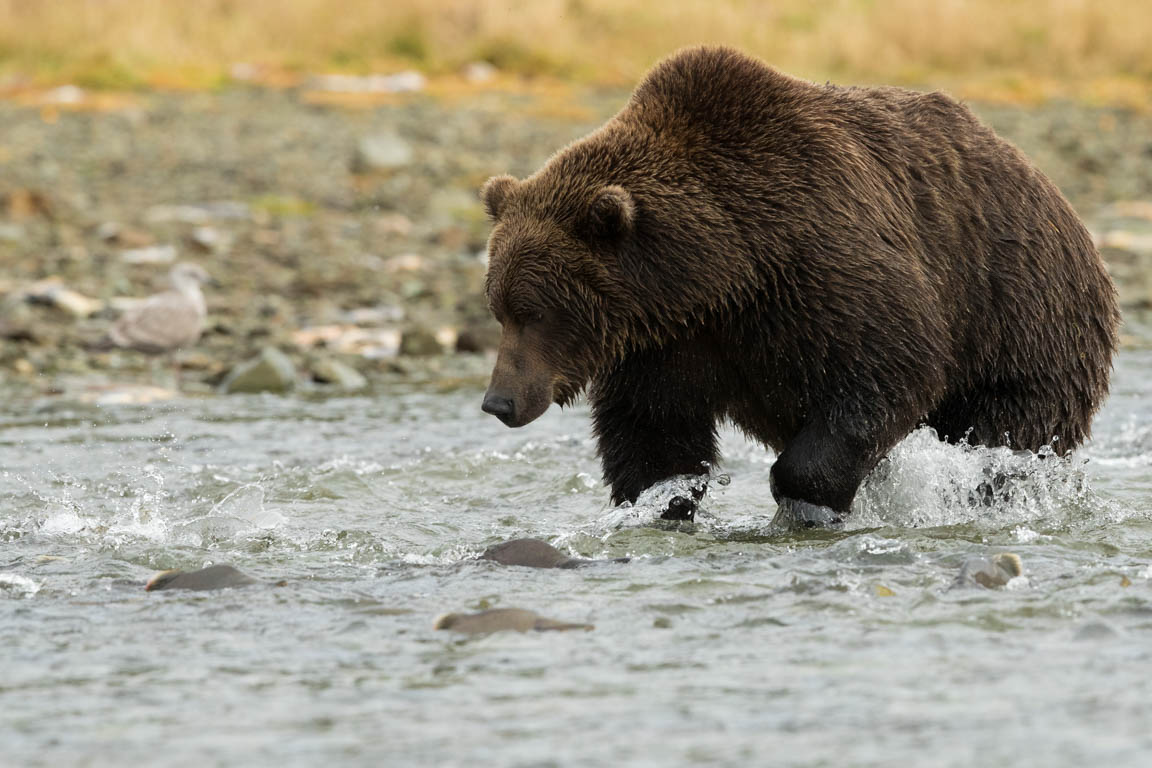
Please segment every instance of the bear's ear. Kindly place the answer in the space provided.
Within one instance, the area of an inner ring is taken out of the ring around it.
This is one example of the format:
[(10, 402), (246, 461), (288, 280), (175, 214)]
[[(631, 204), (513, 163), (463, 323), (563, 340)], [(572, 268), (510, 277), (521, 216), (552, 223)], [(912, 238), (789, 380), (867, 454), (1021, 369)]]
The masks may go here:
[(613, 237), (621, 235), (631, 230), (635, 219), (635, 204), (630, 193), (618, 185), (608, 185), (599, 190), (591, 203), (588, 214), (588, 228), (591, 234), (602, 237)]
[(499, 175), (488, 179), (481, 188), (480, 193), (487, 215), (494, 221), (498, 219), (503, 210), (507, 197), (519, 182), (513, 177), (509, 175)]

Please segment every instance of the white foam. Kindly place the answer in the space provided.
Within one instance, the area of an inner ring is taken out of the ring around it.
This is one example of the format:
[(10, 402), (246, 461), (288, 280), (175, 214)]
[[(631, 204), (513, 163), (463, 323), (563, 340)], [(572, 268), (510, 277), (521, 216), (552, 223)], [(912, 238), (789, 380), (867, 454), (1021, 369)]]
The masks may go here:
[(34, 595), (40, 590), (41, 586), (32, 579), (22, 575), (13, 573), (0, 573), (0, 594), (5, 594), (12, 597), (19, 598), (28, 598)]

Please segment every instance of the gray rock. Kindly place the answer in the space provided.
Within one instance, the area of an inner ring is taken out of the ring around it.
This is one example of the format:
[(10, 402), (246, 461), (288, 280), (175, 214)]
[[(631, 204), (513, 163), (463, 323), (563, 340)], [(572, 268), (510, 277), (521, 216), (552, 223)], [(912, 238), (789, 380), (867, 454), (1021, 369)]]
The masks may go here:
[(408, 142), (395, 133), (381, 133), (362, 137), (357, 143), (352, 159), (352, 170), (357, 173), (365, 173), (394, 170), (410, 165), (414, 158), (413, 148)]
[(23, 241), (26, 233), (22, 225), (16, 224), (9, 224), (5, 223), (0, 225), (0, 242), (10, 242), (14, 243)]
[(222, 392), (230, 393), (285, 392), (293, 389), (296, 385), (296, 371), (292, 361), (282, 352), (274, 347), (265, 347), (258, 357), (238, 366), (225, 378), (220, 388)]
[(502, 631), (512, 631), (521, 632), (536, 631), (591, 630), (595, 627), (589, 624), (567, 623), (543, 617), (529, 610), (514, 608), (503, 608), (484, 611), (472, 614), (451, 613), (440, 616), (433, 625), (435, 630), (448, 630), (468, 634), (486, 634)]
[(195, 224), (200, 224), (215, 220), (247, 220), (251, 218), (251, 209), (246, 203), (235, 201), (217, 201), (208, 203), (177, 205), (156, 205), (149, 208), (144, 214), (145, 220), (151, 223), (173, 222)]
[(321, 383), (330, 384), (347, 391), (354, 391), (364, 389), (369, 385), (367, 379), (353, 367), (339, 361), (325, 358), (315, 361), (310, 367), (313, 379)]
[(121, 261), (130, 264), (158, 264), (174, 262), (178, 256), (177, 249), (171, 245), (162, 245), (124, 250), (120, 255)]
[(405, 330), (401, 337), (399, 354), (403, 356), (422, 357), (442, 355), (445, 350), (431, 330), (417, 326)]
[(194, 229), (189, 237), (190, 243), (199, 250), (205, 253), (223, 253), (227, 251), (231, 243), (229, 237), (218, 229), (210, 226), (199, 226)]

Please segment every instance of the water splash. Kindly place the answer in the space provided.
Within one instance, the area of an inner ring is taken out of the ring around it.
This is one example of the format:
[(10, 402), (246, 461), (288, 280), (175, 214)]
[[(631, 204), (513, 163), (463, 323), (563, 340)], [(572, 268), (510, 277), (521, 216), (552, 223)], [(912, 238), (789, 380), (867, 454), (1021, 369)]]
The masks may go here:
[(0, 595), (20, 599), (27, 599), (36, 594), (42, 586), (26, 576), (12, 573), (0, 573)]
[(937, 438), (935, 431), (924, 427), (912, 433), (889, 454), (868, 477), (857, 495), (848, 524), (851, 529), (889, 525), (912, 528), (972, 524), (981, 524), (999, 528), (1029, 523), (1057, 527), (1070, 525), (1087, 514), (1100, 512), (1104, 501), (1092, 492), (1084, 469), (1087, 459), (1076, 456), (1061, 458), (1046, 450), (1036, 453), (944, 443)]

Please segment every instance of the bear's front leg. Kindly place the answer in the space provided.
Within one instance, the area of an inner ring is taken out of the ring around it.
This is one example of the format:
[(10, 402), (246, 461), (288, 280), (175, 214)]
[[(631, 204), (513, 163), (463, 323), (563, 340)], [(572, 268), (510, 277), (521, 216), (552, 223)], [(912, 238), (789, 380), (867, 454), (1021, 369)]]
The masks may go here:
[[(595, 432), (605, 480), (611, 487), (613, 503), (635, 502), (640, 493), (659, 482), (678, 475), (706, 475), (717, 460), (716, 417), (707, 397), (683, 390), (687, 383), (681, 374), (674, 386), (660, 373), (661, 366), (634, 360), (632, 365), (623, 365), (590, 392)], [(703, 484), (688, 495), (674, 497), (660, 516), (665, 519), (692, 520), (704, 491)]]
[(779, 456), (770, 473), (771, 489), (779, 508), (774, 522), (790, 527), (813, 528), (839, 528), (848, 513), (857, 490), (882, 453), (875, 440), (869, 440), (861, 429), (839, 429), (820, 420), (814, 420), (804, 427)]

